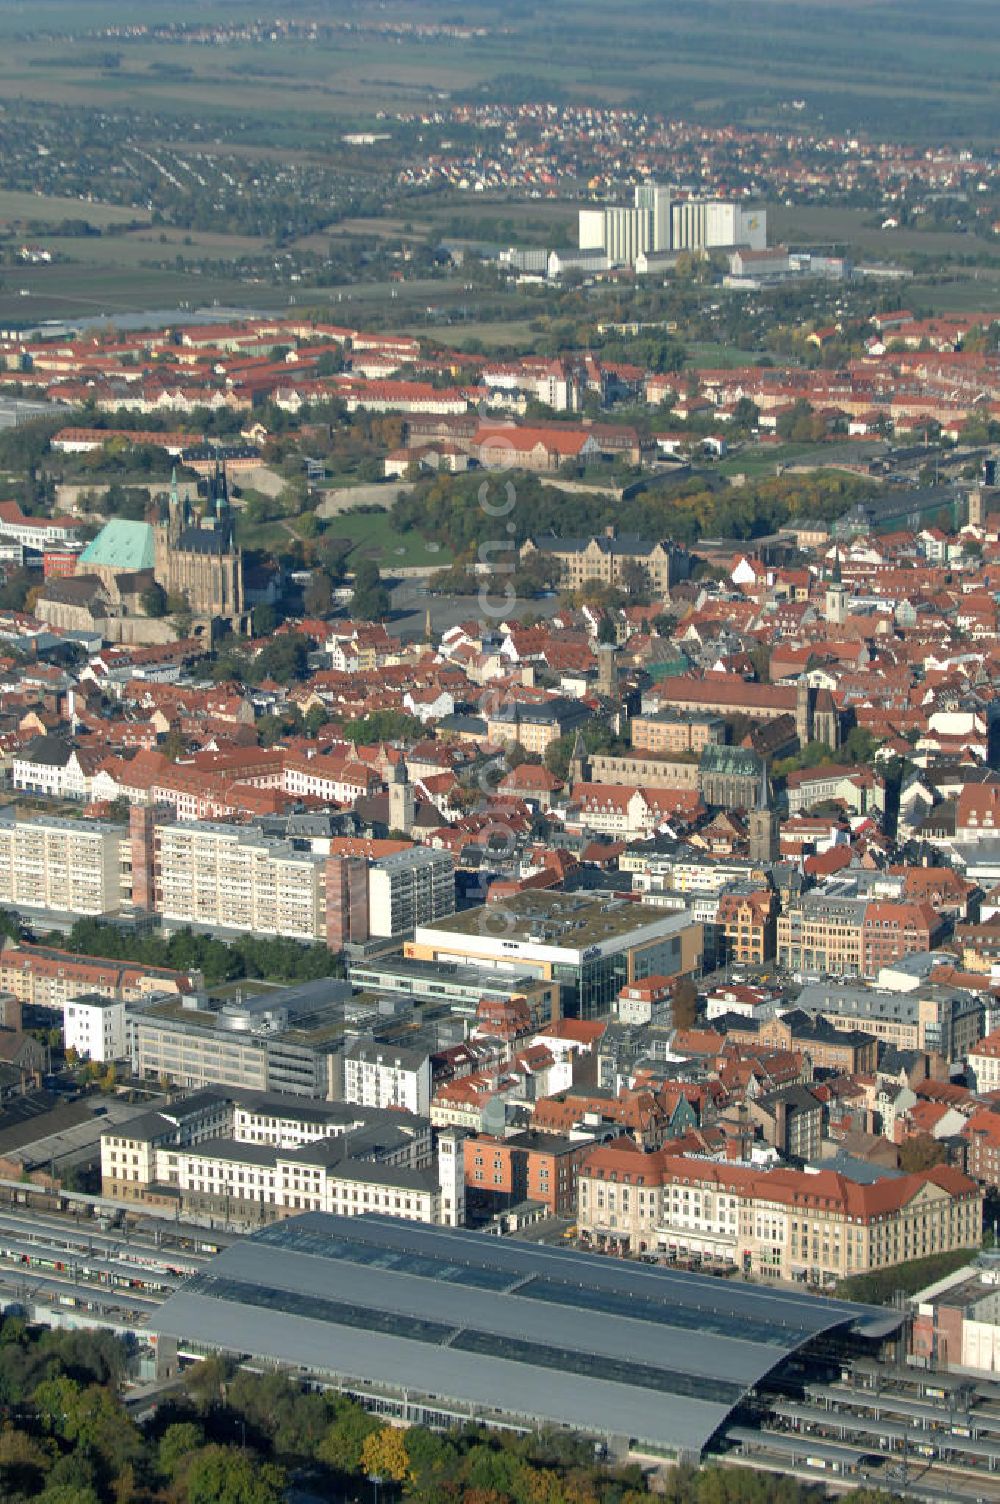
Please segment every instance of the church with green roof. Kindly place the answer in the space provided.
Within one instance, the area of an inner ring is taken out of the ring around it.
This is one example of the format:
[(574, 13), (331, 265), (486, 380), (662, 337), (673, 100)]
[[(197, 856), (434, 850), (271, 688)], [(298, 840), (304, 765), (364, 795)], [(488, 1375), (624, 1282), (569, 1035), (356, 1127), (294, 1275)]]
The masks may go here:
[(247, 630), (243, 554), (235, 542), (235, 523), (224, 467), (220, 464), (209, 479), (207, 497), (200, 512), (179, 497), (176, 476), (158, 516), (150, 522), (111, 518), (81, 553), (74, 576), (47, 581), (36, 607), (40, 618), (67, 631), (100, 632), (105, 641), (155, 644), (174, 639), (174, 623), (149, 603), (161, 592), (174, 602), (183, 601), (191, 615), (191, 632), (210, 639), (220, 630)]
[(115, 573), (130, 573), (153, 569), (155, 558), (154, 528), (151, 523), (121, 519), (113, 519), (106, 523), (99, 533), (83, 550), (78, 561), (77, 574), (98, 573), (105, 570)]

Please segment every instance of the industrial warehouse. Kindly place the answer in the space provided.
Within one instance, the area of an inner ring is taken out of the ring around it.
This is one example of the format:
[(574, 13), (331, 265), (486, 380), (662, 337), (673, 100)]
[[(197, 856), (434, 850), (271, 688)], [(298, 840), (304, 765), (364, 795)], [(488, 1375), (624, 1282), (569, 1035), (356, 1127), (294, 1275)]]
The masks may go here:
[(599, 1438), (615, 1455), (644, 1450), (698, 1461), (727, 1424), (752, 1415), (751, 1395), (791, 1362), (816, 1375), (838, 1371), (839, 1355), (875, 1352), (901, 1325), (898, 1313), (602, 1258), (565, 1249), (496, 1240), (463, 1231), (408, 1225), (378, 1217), (350, 1218), (312, 1213), (273, 1225), (233, 1245), (168, 1299), (153, 1319), (162, 1361), (175, 1345), (180, 1357), (225, 1351), (252, 1363), (273, 1362), (341, 1387), (407, 1422), (443, 1425), (466, 1419), (527, 1429), (543, 1425), (567, 1426)]

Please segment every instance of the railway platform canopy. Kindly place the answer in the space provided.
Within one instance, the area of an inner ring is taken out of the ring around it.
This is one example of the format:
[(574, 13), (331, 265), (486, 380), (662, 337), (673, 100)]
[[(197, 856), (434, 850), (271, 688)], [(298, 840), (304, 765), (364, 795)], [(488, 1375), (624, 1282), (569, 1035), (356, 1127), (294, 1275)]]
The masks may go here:
[(402, 1397), (400, 1412), (411, 1418), (471, 1414), (485, 1423), (531, 1427), (549, 1423), (683, 1457), (698, 1458), (755, 1387), (807, 1345), (836, 1332), (877, 1339), (890, 1333), (902, 1317), (881, 1309), (584, 1253), (380, 1217), (307, 1213), (261, 1230), (231, 1245), (167, 1299), (151, 1325), (161, 1337), (175, 1340), (181, 1353), (227, 1352), (249, 1361), (277, 1363), (362, 1393)]

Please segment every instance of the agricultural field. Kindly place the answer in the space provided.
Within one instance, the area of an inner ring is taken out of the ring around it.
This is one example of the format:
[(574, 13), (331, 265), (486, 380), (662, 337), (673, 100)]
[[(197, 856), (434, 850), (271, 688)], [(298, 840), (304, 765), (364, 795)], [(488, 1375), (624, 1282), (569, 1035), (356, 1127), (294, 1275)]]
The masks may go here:
[(882, 229), (879, 215), (871, 210), (842, 207), (768, 205), (768, 230), (771, 241), (791, 245), (845, 247), (868, 258), (906, 260), (916, 257), (954, 258), (971, 257), (981, 253), (993, 256), (1000, 265), (1000, 249), (995, 242), (970, 233), (906, 227)]
[[(706, 124), (772, 126), (822, 136), (835, 129), (911, 141), (994, 142), (993, 81), (1000, 69), (1000, 38), (993, 0), (952, 0), (943, 37), (934, 0), (790, 1), (676, 0), (664, 7), (624, 0), (611, 25), (598, 0), (498, 8), (470, 0), (458, 18), (434, 0), (387, 0), (375, 11), (339, 0), (316, 4), (306, 22), (260, 21), (248, 0), (169, 0), (151, 15), (132, 0), (39, 0), (32, 7), (0, 6), (0, 204), (0, 319), (6, 325), (88, 315), (111, 318), (147, 308), (235, 306), (265, 309), (358, 302), (370, 319), (482, 350), (531, 348), (531, 302), (520, 293), (474, 285), (433, 264), (439, 245), (572, 245), (587, 176), (575, 162), (529, 194), (441, 178), (415, 185), (412, 170), (452, 145), (494, 163), (520, 150), (501, 126), (480, 131), (455, 107), (538, 103), (556, 114), (560, 105), (613, 105)], [(771, 242), (842, 246), (860, 259), (899, 262), (915, 274), (914, 293), (924, 308), (1000, 307), (1000, 245), (953, 229), (882, 229), (879, 209), (770, 204)], [(389, 277), (402, 240), (414, 253), (413, 280)], [(54, 255), (49, 265), (21, 263), (18, 248), (27, 241)], [(714, 365), (741, 361), (742, 352), (721, 350), (709, 357)], [(628, 146), (613, 148), (627, 172)], [(371, 141), (345, 139), (368, 130)]]
[[(255, 14), (251, 6), (168, 4), (156, 8), (156, 21), (224, 22), (234, 33), (222, 46), (197, 46), (175, 38), (102, 36), (101, 29), (148, 18), (147, 8), (107, 1), (41, 0), (30, 8), (4, 7), (0, 34), (20, 39), (0, 60), (0, 96), (189, 114), (192, 119), (252, 114), (277, 126), (291, 145), (318, 138), (323, 121), (371, 119), (377, 111), (467, 94), (635, 104), (703, 118), (769, 123), (785, 118), (797, 99), (801, 121), (856, 129), (858, 124), (943, 137), (957, 132), (990, 138), (995, 124), (992, 84), (1000, 68), (1000, 41), (991, 0), (952, 0), (943, 31), (940, 6), (930, 0), (846, 0), (834, 7), (814, 1), (763, 0), (751, 7), (729, 0), (679, 0), (662, 7), (631, 0), (616, 8), (613, 27), (598, 0), (499, 9), (476, 0), (461, 7), (462, 21), (484, 35), (378, 33), (369, 14), (331, 2), (313, 14), (322, 27), (313, 40), (303, 35), (240, 37), (236, 23)], [(389, 0), (376, 14), (379, 26), (439, 24), (443, 10), (429, 0)]]

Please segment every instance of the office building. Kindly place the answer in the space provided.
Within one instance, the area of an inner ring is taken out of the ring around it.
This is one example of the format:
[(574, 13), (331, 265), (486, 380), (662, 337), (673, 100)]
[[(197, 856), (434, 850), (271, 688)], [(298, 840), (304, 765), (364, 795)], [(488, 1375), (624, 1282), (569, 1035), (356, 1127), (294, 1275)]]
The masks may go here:
[(518, 894), (500, 903), (467, 911), (433, 925), (419, 926), (405, 949), (406, 955), (429, 961), (477, 965), (511, 977), (527, 973), (559, 984), (562, 1013), (587, 1019), (609, 1012), (622, 987), (655, 975), (668, 977), (701, 971), (702, 929), (687, 913), (667, 913), (625, 900), (606, 901), (578, 895), (537, 891)]
[(965, 1060), (983, 1032), (984, 1006), (980, 998), (968, 991), (925, 983), (906, 993), (842, 982), (819, 982), (805, 986), (797, 999), (797, 1009), (814, 1016), (820, 1014), (839, 1030), (857, 1029), (901, 1050), (916, 1049), (941, 1056), (947, 1061)]
[(530, 537), (521, 546), (520, 553), (522, 560), (539, 551), (559, 565), (560, 584), (575, 590), (591, 579), (612, 586), (620, 586), (625, 571), (637, 565), (644, 569), (653, 596), (665, 595), (671, 586), (686, 578), (690, 571), (691, 557), (685, 548), (666, 539), (644, 539), (631, 535), (619, 535), (611, 525), (601, 535), (568, 537), (540, 534)]
[(502, 699), (501, 703), (496, 704), (487, 712), (487, 736), (492, 743), (518, 742), (527, 752), (543, 754), (551, 742), (583, 726), (590, 718), (590, 711), (579, 701), (560, 696), (537, 702)]
[(753, 1278), (830, 1285), (843, 1278), (958, 1249), (979, 1247), (982, 1236), (982, 1193), (972, 1180), (949, 1165), (860, 1185), (833, 1171), (763, 1170), (741, 1164), (715, 1163), (672, 1154), (666, 1149), (649, 1152), (610, 1144), (594, 1149), (579, 1169), (578, 1229), (595, 1248), (622, 1253), (658, 1253), (736, 1269)]
[(470, 1211), (494, 1217), (529, 1200), (544, 1205), (549, 1216), (576, 1218), (578, 1166), (593, 1147), (593, 1141), (585, 1137), (572, 1138), (560, 1134), (527, 1131), (503, 1138), (487, 1135), (467, 1136), (463, 1142), (466, 1188)]
[(488, 966), (431, 961), (393, 954), (353, 962), (348, 969), (353, 988), (372, 993), (440, 1004), (453, 1013), (473, 1020), (481, 1003), (525, 1002), (533, 1027), (538, 1028), (559, 1016), (559, 985), (530, 974), (502, 974)]
[(352, 993), (348, 982), (324, 979), (212, 1005), (197, 998), (129, 1005), (126, 1015), (128, 1046), (134, 1074), (194, 1090), (214, 1086), (284, 1092), (317, 1099), (338, 1099), (342, 1094), (342, 1053), (345, 1046), (345, 1004)]
[(939, 944), (946, 926), (942, 917), (928, 903), (890, 902), (821, 890), (804, 895), (779, 916), (777, 928), (778, 962), (792, 970), (834, 976), (875, 978), (886, 967), (906, 956), (926, 953)]
[(210, 1217), (231, 1226), (256, 1225), (310, 1210), (335, 1211), (344, 1216), (380, 1214), (451, 1227), (465, 1223), (464, 1165), (460, 1134), (444, 1133), (435, 1152), (430, 1122), (400, 1109), (388, 1111), (347, 1104), (306, 1104), (281, 1094), (210, 1089), (108, 1129), (101, 1139), (102, 1191), (108, 1199), (172, 1204), (190, 1218)]
[(727, 732), (726, 722), (722, 716), (713, 714), (681, 714), (669, 708), (657, 711), (633, 717), (628, 725), (632, 744), (636, 752), (659, 754), (684, 753), (700, 755), (708, 745), (725, 744)]

